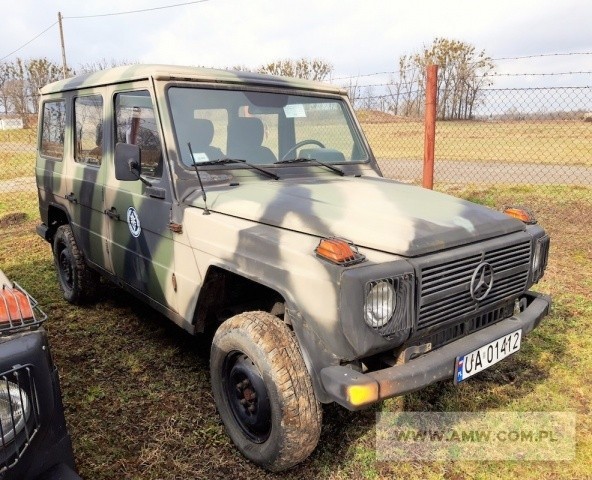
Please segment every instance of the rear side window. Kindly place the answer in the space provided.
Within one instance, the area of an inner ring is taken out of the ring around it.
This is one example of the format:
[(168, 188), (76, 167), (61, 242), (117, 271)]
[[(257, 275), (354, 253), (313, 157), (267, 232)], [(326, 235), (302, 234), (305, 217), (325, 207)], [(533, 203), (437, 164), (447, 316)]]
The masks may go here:
[(151, 98), (148, 91), (142, 90), (117, 94), (115, 98), (115, 131), (116, 143), (125, 143), (139, 145), (141, 153), (141, 174), (152, 177), (161, 177), (163, 157), (160, 139)]
[(91, 165), (100, 166), (102, 157), (103, 101), (101, 95), (95, 95), (76, 98), (74, 104), (74, 113), (76, 129), (75, 132), (75, 161), (81, 163)]
[(42, 130), (40, 153), (45, 156), (57, 159), (62, 160), (64, 152), (64, 140), (66, 112), (65, 101), (63, 100), (45, 102), (43, 107)]

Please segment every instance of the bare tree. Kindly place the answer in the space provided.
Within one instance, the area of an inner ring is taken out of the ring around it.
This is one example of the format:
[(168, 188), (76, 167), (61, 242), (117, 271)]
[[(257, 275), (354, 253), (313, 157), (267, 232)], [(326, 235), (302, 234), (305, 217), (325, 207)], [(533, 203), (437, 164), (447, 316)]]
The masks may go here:
[(423, 115), (423, 98), (425, 91), (425, 70), (428, 64), (439, 64), (438, 83), (438, 118), (443, 119), (472, 119), (474, 109), (480, 100), (480, 94), (483, 88), (491, 85), (491, 75), (494, 69), (493, 61), (483, 50), (478, 53), (473, 45), (460, 41), (441, 38), (436, 38), (430, 46), (425, 46), (420, 53), (400, 56), (398, 77), (393, 79), (388, 87), (394, 112), (408, 116), (410, 115)]
[(238, 64), (228, 68), (228, 70), (238, 71), (243, 72), (256, 72), (257, 70), (258, 69), (254, 69), (245, 65), (242, 65)]
[(60, 65), (45, 58), (41, 58), (37, 59), (32, 59), (25, 63), (27, 82), (28, 95), (30, 99), (31, 104), (30, 113), (37, 113), (38, 107), (39, 89), (47, 84), (58, 80), (62, 78), (62, 69)]
[(329, 63), (320, 59), (311, 59), (301, 58), (296, 60), (290, 59), (280, 59), (261, 66), (257, 69), (259, 73), (307, 79), (317, 81), (323, 81), (330, 75), (333, 70), (333, 66)]
[(10, 112), (19, 115), (25, 124), (26, 120), (26, 117), (29, 112), (29, 104), (27, 83), (25, 62), (22, 59), (18, 58), (9, 64), (8, 63), (9, 78), (4, 87), (5, 94), (7, 95), (10, 106)]
[(28, 115), (37, 113), (38, 105), (39, 89), (45, 85), (61, 78), (61, 67), (56, 63), (44, 58), (39, 58), (27, 60), (18, 58), (0, 65), (0, 106), (4, 112), (19, 115), (25, 123)]
[(342, 86), (347, 90), (351, 105), (356, 110), (363, 107), (361, 105), (362, 97), (362, 88), (364, 87), (359, 86), (359, 78), (356, 77), (354, 83), (354, 78), (350, 78), (348, 84)]
[(1, 63), (0, 66), (0, 112), (8, 113), (11, 107), (10, 102), (10, 98), (6, 90), (6, 86), (11, 79), (11, 70), (8, 63)]
[(92, 73), (120, 66), (124, 66), (136, 64), (137, 62), (131, 60), (125, 59), (119, 60), (113, 58), (109, 60), (102, 58), (97, 60), (81, 64), (73, 73), (77, 74), (81, 74)]

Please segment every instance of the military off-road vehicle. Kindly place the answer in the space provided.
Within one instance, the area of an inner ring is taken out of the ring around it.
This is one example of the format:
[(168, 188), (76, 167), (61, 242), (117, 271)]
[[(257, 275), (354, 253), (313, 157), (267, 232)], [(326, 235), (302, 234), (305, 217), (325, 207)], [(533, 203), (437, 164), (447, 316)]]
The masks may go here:
[(344, 89), (317, 83), (248, 73), (156, 65), (118, 68), (56, 82), (41, 89), (37, 166), (36, 171), (41, 218), (38, 233), (52, 245), (59, 281), (68, 302), (83, 303), (96, 295), (100, 277), (114, 282), (192, 333), (215, 331), (211, 348), (211, 381), (216, 405), (230, 437), (246, 457), (269, 470), (283, 470), (305, 459), (316, 448), (321, 428), (322, 404), (336, 402), (352, 410), (447, 379), (457, 384), (519, 350), (522, 340), (548, 312), (551, 299), (528, 289), (544, 275), (550, 239), (526, 211), (513, 210), (503, 213), (456, 198), (384, 178), (350, 106)]

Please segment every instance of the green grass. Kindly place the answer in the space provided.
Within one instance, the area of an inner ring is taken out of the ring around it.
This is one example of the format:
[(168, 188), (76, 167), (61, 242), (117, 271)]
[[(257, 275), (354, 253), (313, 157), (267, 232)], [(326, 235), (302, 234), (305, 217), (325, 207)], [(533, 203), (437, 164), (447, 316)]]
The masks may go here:
[[(449, 121), (437, 123), (435, 155), (436, 159), (458, 161), (526, 163), (592, 166), (592, 124), (576, 121), (546, 121), (504, 122)], [(362, 123), (362, 127), (377, 158), (382, 159), (389, 158), (422, 159), (424, 136), (423, 121), (414, 122), (372, 123)]]
[[(389, 478), (474, 479), (588, 479), (592, 468), (592, 423), (590, 419), (590, 398), (592, 394), (592, 233), (592, 190), (579, 189), (577, 199), (567, 196), (569, 189), (558, 187), (552, 189), (459, 187), (440, 185), (440, 189), (497, 208), (511, 203), (531, 207), (552, 237), (550, 263), (544, 279), (536, 288), (553, 296), (554, 310), (532, 334), (525, 338), (520, 352), (456, 388), (451, 381), (441, 382), (416, 393), (389, 400), (362, 412), (350, 412), (334, 405), (325, 407), (323, 432), (318, 448), (306, 462), (279, 476), (267, 474), (245, 460), (230, 443), (216, 413), (209, 384), (207, 337), (190, 337), (161, 316), (114, 287), (104, 284), (100, 302), (83, 308), (67, 304), (60, 295), (48, 245), (34, 234), (37, 215), (34, 196), (24, 198), (26, 208), (18, 223), (4, 221), (17, 212), (7, 207), (7, 197), (0, 197), (0, 264), (7, 275), (30, 291), (50, 316), (45, 326), (49, 332), (53, 354), (60, 373), (67, 419), (73, 440), (78, 467), (83, 477), (96, 479), (227, 478), (238, 475), (253, 478), (385, 479)], [(377, 462), (374, 444), (375, 414), (403, 411), (572, 411), (577, 413), (577, 456), (575, 462)]]
[(4, 217), (4, 221), (7, 222), (8, 214), (24, 214), (28, 220), (36, 220), (39, 216), (38, 198), (35, 191), (20, 191), (7, 193), (3, 193), (0, 189), (0, 219)]
[[(30, 153), (19, 152), (13, 153), (7, 153), (0, 150), (0, 180), (7, 180), (22, 177), (30, 177), (35, 175), (35, 153)], [(0, 143), (0, 149), (2, 146)]]

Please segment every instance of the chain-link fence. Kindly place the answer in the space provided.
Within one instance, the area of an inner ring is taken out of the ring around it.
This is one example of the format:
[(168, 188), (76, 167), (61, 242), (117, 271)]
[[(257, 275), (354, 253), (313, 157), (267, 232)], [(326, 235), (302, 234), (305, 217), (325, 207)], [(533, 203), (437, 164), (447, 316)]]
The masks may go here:
[[(573, 87), (543, 87), (531, 88), (483, 89), (470, 120), (439, 120), (436, 125), (435, 168), (434, 178), (436, 189), (449, 184), (489, 186), (496, 185), (534, 186), (538, 189), (564, 187), (561, 194), (577, 198), (582, 190), (592, 187), (592, 86)], [(405, 182), (420, 183), (422, 178), (424, 137), (424, 123), (421, 115), (396, 116), (385, 107), (384, 96), (376, 95), (354, 104), (363, 129), (385, 175)], [(21, 119), (5, 115), (0, 117), (0, 219), (22, 212), (32, 215), (36, 215), (36, 197), (34, 167), (37, 132), (33, 118)]]
[[(577, 195), (578, 187), (592, 187), (592, 92), (592, 87), (551, 87), (543, 88), (483, 89), (480, 103), (472, 120), (441, 120), (436, 123), (435, 169), (434, 176), (436, 183), (504, 185), (527, 185), (541, 187), (562, 185), (575, 187), (571, 190)], [(382, 115), (379, 120), (362, 124), (385, 175), (406, 181), (421, 183), (424, 133), (423, 119), (410, 120)]]
[(0, 115), (0, 229), (4, 226), (21, 217), (23, 213), (32, 216), (36, 215), (36, 191), (34, 173), (34, 169), (36, 153), (37, 131), (35, 124), (36, 115), (17, 116), (9, 115)]

